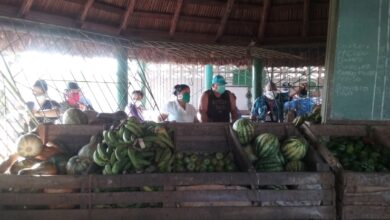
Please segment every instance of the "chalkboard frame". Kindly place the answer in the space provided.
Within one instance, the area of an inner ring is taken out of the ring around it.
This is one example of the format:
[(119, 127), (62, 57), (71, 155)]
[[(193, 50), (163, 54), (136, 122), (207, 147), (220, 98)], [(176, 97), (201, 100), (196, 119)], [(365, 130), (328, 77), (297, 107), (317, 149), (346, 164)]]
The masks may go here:
[(339, 4), (340, 0), (330, 0), (329, 7), (329, 12), (327, 40), (325, 62), (325, 71), (324, 90), (325, 90), (323, 99), (324, 101), (322, 105), (322, 123), (327, 124), (366, 124), (370, 125), (374, 124), (385, 125), (390, 125), (390, 120), (340, 120), (331, 118), (331, 113), (332, 105), (331, 107), (332, 100), (331, 91), (333, 91), (334, 87), (331, 82), (333, 78), (333, 74), (335, 67), (336, 42), (337, 36), (337, 29), (339, 13)]

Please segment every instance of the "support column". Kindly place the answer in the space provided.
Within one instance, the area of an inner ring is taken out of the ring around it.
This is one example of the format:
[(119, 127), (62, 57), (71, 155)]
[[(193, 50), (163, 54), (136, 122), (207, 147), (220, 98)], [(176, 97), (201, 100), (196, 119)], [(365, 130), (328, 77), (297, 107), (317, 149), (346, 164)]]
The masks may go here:
[(264, 65), (262, 61), (258, 59), (253, 59), (252, 62), (252, 99), (253, 101), (262, 94), (262, 90), (263, 72)]
[(142, 105), (145, 106), (147, 98), (146, 97), (147, 93), (146, 95), (146, 78), (145, 74), (146, 68), (146, 63), (142, 61), (140, 61), (139, 66), (138, 74), (139, 74), (141, 81), (141, 91), (144, 95), (144, 97), (141, 101)]
[(311, 85), (311, 66), (307, 66), (308, 70), (307, 77), (307, 97), (310, 97), (311, 93), (310, 95), (311, 87), (310, 89)]
[(124, 111), (128, 103), (128, 61), (127, 63), (128, 53), (127, 48), (119, 47), (117, 47), (117, 52), (116, 56), (117, 62), (117, 97), (118, 109)]
[(207, 64), (206, 66), (205, 64), (205, 79), (204, 88), (205, 86), (204, 90), (206, 90), (210, 89), (212, 85), (213, 71), (213, 66), (211, 64)]

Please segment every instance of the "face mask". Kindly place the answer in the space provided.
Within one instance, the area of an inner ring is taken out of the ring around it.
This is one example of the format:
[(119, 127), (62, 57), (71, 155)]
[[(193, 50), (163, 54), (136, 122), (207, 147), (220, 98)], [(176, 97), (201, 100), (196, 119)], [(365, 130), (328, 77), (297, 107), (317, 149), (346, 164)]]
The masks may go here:
[(277, 95), (277, 92), (275, 91), (265, 91), (264, 94), (268, 99), (274, 100), (276, 95)]
[(225, 86), (221, 85), (218, 85), (217, 89), (216, 90), (219, 94), (223, 94), (225, 91)]
[(183, 93), (183, 94), (178, 96), (178, 99), (183, 101), (185, 103), (189, 103), (190, 99), (190, 93), (186, 92), (187, 93)]
[(38, 95), (40, 96), (36, 96), (36, 98), (39, 103), (43, 103), (46, 99), (46, 96), (44, 95)]
[(75, 105), (79, 102), (80, 98), (80, 94), (78, 93), (71, 93), (68, 95), (68, 99), (67, 102), (71, 105)]

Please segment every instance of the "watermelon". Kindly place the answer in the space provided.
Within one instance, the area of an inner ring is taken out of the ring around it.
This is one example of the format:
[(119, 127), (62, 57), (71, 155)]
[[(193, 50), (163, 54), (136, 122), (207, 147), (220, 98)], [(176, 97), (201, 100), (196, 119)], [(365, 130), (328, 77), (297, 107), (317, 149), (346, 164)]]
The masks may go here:
[(256, 138), (254, 143), (255, 145), (256, 156), (259, 158), (263, 158), (275, 156), (279, 151), (280, 153), (280, 146), (278, 138), (274, 135), (269, 133), (263, 133)]
[(306, 154), (308, 149), (308, 144), (306, 140), (302, 138), (296, 137), (291, 137), (284, 141), (282, 146), (281, 149), (283, 156), (289, 161), (296, 160), (300, 160), (305, 157)]
[(306, 170), (305, 164), (301, 161), (299, 160), (293, 160), (289, 162), (288, 162), (285, 167), (285, 170), (291, 172), (301, 172)]
[(239, 140), (240, 144), (244, 145), (248, 143), (253, 139), (254, 135), (254, 127), (252, 123), (249, 119), (243, 118), (239, 118), (241, 119), (236, 120), (233, 125), (233, 129), (236, 133)]
[(257, 171), (274, 172), (279, 171), (283, 171), (283, 165), (280, 161), (280, 159), (276, 156), (272, 156), (274, 157), (269, 157), (260, 159), (256, 164), (255, 167)]

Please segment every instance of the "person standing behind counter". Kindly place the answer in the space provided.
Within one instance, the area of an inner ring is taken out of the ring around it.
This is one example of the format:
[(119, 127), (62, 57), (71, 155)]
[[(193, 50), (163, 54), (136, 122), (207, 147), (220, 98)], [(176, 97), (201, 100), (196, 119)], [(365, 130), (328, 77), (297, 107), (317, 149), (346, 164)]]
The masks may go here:
[(184, 84), (179, 84), (174, 86), (174, 90), (173, 94), (176, 96), (176, 100), (168, 102), (165, 107), (164, 107), (162, 115), (161, 113), (161, 118), (164, 122), (164, 120), (168, 119), (168, 121), (183, 122), (195, 122), (197, 121), (196, 116), (197, 112), (193, 105), (189, 104), (190, 98), (190, 88), (188, 85)]
[(206, 91), (202, 94), (199, 107), (199, 111), (201, 115), (201, 122), (230, 122), (230, 115), (233, 123), (237, 118), (237, 112), (236, 101), (234, 97), (231, 92), (225, 89), (226, 82), (224, 78), (220, 75), (215, 75), (212, 80), (212, 88)]

